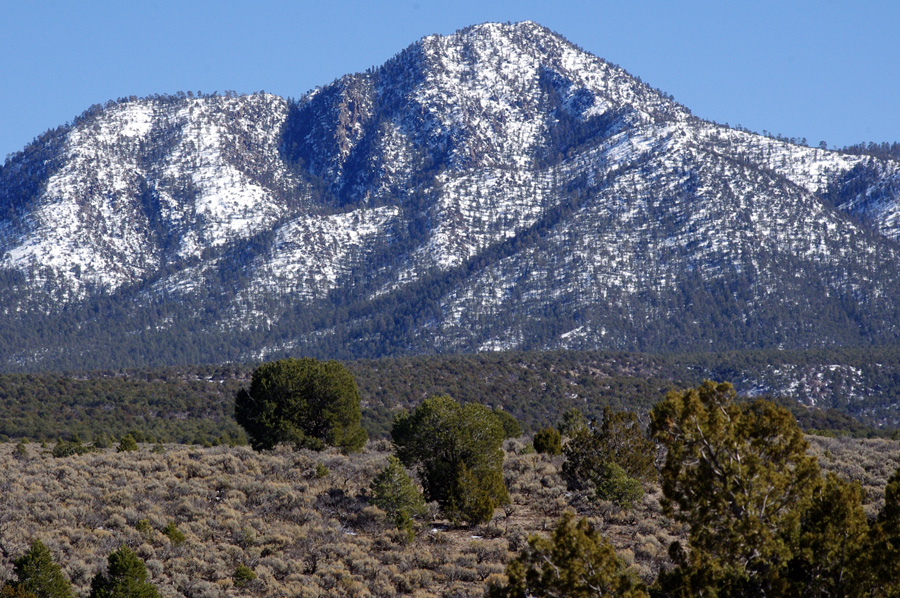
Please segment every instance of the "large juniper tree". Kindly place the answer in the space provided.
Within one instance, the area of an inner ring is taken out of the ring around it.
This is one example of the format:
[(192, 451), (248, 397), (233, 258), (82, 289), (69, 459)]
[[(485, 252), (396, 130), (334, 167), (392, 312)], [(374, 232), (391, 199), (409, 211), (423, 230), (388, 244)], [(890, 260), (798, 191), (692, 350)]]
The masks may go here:
[(412, 413), (402, 412), (395, 420), (392, 430), (392, 437), (398, 457), (405, 465), (417, 468), (423, 483), (426, 499), (437, 501), (451, 519), (479, 523), (491, 519), (495, 508), (509, 500), (502, 472), (503, 454), (501, 447), (504, 436), (502, 425), (488, 407), (471, 403), (462, 406), (448, 396), (438, 396), (425, 400)]
[(235, 418), (247, 432), (251, 445), (256, 450), (270, 449), (280, 443), (290, 443), (299, 448), (322, 449), (326, 446), (335, 446), (346, 452), (357, 452), (366, 442), (367, 436), (361, 425), (360, 397), (355, 381), (347, 368), (337, 361), (324, 362), (309, 358), (299, 359), (290, 358), (263, 364), (254, 371), (249, 389), (242, 389), (237, 393), (235, 405)]

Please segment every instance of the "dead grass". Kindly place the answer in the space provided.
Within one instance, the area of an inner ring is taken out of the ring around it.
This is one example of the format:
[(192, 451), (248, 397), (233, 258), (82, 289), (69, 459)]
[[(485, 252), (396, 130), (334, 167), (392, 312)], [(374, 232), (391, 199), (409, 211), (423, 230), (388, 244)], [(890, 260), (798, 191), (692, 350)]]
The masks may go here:
[[(278, 450), (261, 454), (245, 448), (166, 445), (163, 453), (154, 453), (150, 444), (133, 453), (102, 452), (56, 459), (36, 444), (28, 444), (26, 457), (15, 456), (15, 443), (0, 444), (0, 537), (13, 555), (24, 553), (33, 537), (47, 544), (80, 594), (86, 594), (93, 575), (104, 566), (108, 553), (127, 543), (145, 560), (153, 581), (164, 596), (217, 597), (249, 595), (321, 597), (328, 596), (482, 596), (486, 580), (503, 572), (507, 561), (533, 533), (550, 530), (564, 509), (573, 509), (591, 518), (644, 579), (651, 580), (666, 561), (669, 542), (683, 536), (684, 529), (661, 514), (659, 488), (651, 488), (640, 505), (628, 512), (569, 493), (559, 475), (563, 458), (524, 453), (524, 441), (507, 441), (505, 471), (512, 503), (497, 511), (491, 523), (474, 528), (454, 528), (434, 515), (410, 544), (391, 528), (381, 511), (368, 504), (368, 485), (386, 463), (390, 448), (387, 442), (370, 443), (362, 454), (346, 457), (338, 453)], [(812, 449), (825, 467), (862, 482), (869, 500), (868, 511), (874, 513), (887, 478), (900, 464), (897, 442), (811, 438)], [(240, 563), (251, 567), (259, 577), (241, 589), (231, 578)], [(176, 546), (162, 531), (172, 521), (186, 538)], [(0, 562), (0, 579), (12, 576), (11, 562)], [(318, 463), (328, 467), (328, 476), (316, 477)]]

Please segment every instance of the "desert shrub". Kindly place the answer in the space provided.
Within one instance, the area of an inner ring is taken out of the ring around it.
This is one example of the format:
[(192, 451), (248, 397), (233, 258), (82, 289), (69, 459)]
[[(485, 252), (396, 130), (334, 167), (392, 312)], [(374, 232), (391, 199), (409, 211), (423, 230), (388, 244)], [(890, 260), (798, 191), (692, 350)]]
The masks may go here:
[(257, 574), (249, 567), (242, 563), (236, 567), (232, 575), (232, 579), (236, 587), (240, 588), (244, 588), (250, 584), (253, 580), (257, 579)]
[(610, 501), (623, 508), (629, 509), (644, 496), (644, 491), (640, 481), (628, 476), (624, 469), (615, 463), (610, 462), (602, 464), (595, 481), (597, 498)]
[(14, 451), (14, 456), (16, 459), (23, 460), (28, 458), (28, 450), (24, 442), (19, 441), (17, 444)]
[(103, 449), (112, 447), (112, 440), (109, 435), (103, 432), (99, 432), (93, 436), (92, 442), (93, 446), (99, 449)]
[(491, 585), (488, 591), (488, 598), (518, 598), (526, 596), (537, 598), (565, 596), (575, 598), (588, 598), (596, 596), (616, 596), (624, 598), (645, 598), (649, 596), (645, 588), (617, 555), (612, 545), (584, 518), (577, 521), (572, 513), (565, 513), (550, 538), (535, 536), (529, 539), (527, 547), (521, 551), (517, 558), (510, 562), (506, 570), (507, 579)]
[(61, 458), (88, 453), (94, 450), (93, 447), (85, 446), (81, 441), (78, 435), (76, 433), (70, 441), (65, 441), (61, 439), (58, 439), (52, 451), (52, 455), (57, 458)]
[(174, 521), (170, 521), (163, 529), (163, 533), (170, 541), (172, 546), (176, 547), (182, 544), (186, 541), (186, 536), (177, 526)]

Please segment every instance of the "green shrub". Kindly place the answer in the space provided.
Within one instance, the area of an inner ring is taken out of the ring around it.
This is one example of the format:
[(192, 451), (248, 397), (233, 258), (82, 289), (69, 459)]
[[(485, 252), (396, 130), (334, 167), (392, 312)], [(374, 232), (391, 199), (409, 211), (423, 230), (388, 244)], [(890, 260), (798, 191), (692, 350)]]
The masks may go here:
[(26, 445), (22, 442), (18, 442), (13, 453), (15, 458), (20, 460), (28, 458), (28, 451)]
[(597, 497), (602, 500), (608, 500), (625, 509), (630, 509), (634, 504), (642, 499), (644, 491), (640, 481), (628, 476), (624, 469), (615, 463), (605, 463), (601, 467), (597, 480), (595, 481)]
[(160, 598), (160, 594), (154, 585), (147, 581), (147, 573), (145, 564), (131, 549), (123, 545), (120, 549), (110, 554), (108, 558), (107, 574), (97, 573), (92, 581), (89, 598)]
[(587, 598), (597, 596), (614, 596), (622, 598), (645, 598), (649, 596), (644, 586), (616, 554), (612, 545), (585, 519), (576, 520), (572, 513), (565, 513), (550, 538), (534, 536), (529, 539), (528, 546), (506, 567), (507, 582), (491, 584), (487, 594), (488, 598), (521, 598), (527, 596), (535, 598), (551, 598), (563, 596), (573, 598)]
[(29, 551), (14, 561), (14, 571), (18, 580), (9, 583), (10, 589), (22, 595), (29, 593), (40, 598), (75, 598), (75, 594), (69, 581), (64, 577), (60, 566), (54, 562), (49, 549), (39, 540), (35, 540), (30, 547)]
[(375, 478), (371, 485), (372, 497), (372, 503), (384, 511), (397, 528), (406, 532), (411, 539), (414, 534), (413, 518), (424, 515), (428, 510), (422, 493), (416, 486), (397, 457), (391, 455), (387, 466)]
[(101, 432), (93, 436), (92, 445), (98, 449), (103, 449), (112, 447), (112, 439), (105, 433)]
[(117, 448), (117, 452), (123, 452), (138, 451), (138, 445), (134, 437), (130, 434), (126, 434), (126, 435), (122, 437), (119, 444)]
[(456, 521), (467, 521), (472, 524), (481, 523), (490, 519), (494, 508), (510, 501), (502, 475), (503, 454), (501, 447), (504, 438), (502, 427), (492, 411), (485, 406), (471, 403), (463, 406), (447, 396), (437, 396), (424, 401), (411, 413), (403, 412), (396, 417), (392, 430), (392, 438), (397, 450), (397, 456), (404, 465), (417, 467), (427, 498), (438, 502), (446, 515)]
[(235, 586), (239, 588), (245, 588), (251, 582), (257, 578), (257, 574), (253, 570), (253, 569), (243, 564), (239, 564), (235, 569), (232, 578)]
[(63, 441), (62, 439), (58, 439), (52, 451), (52, 455), (57, 458), (61, 458), (88, 453), (95, 449), (92, 447), (83, 445), (77, 434), (76, 433), (71, 441)]
[(368, 436), (361, 426), (360, 395), (353, 377), (344, 365), (336, 361), (321, 362), (313, 358), (279, 360), (261, 365), (253, 373), (249, 389), (241, 389), (237, 394), (235, 402), (235, 419), (246, 431), (252, 447), (256, 450), (270, 449), (281, 443), (289, 443), (299, 448), (321, 450), (327, 446), (335, 446), (346, 452), (357, 452), (364, 446)]
[(163, 534), (167, 536), (173, 546), (178, 546), (182, 544), (186, 541), (186, 536), (179, 530), (174, 521), (170, 521), (163, 529)]
[(533, 445), (536, 452), (551, 455), (558, 455), (562, 453), (561, 436), (560, 432), (555, 429), (550, 425), (536, 433), (533, 441)]

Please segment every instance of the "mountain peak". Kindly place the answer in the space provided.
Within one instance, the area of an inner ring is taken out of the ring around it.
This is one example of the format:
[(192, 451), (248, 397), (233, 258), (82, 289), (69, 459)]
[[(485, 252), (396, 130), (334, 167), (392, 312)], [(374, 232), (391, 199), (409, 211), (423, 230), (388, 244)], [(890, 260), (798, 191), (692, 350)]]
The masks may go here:
[[(704, 350), (718, 343), (759, 347), (900, 341), (900, 282), (895, 281), (900, 233), (898, 163), (799, 146), (700, 121), (672, 99), (534, 22), (484, 23), (448, 35), (426, 37), (367, 73), (345, 76), (295, 101), (272, 96), (154, 97), (97, 107), (35, 143), (0, 169), (0, 324), (18, 340), (0, 352), (5, 363), (52, 363), (67, 367), (110, 365), (114, 355), (131, 355), (129, 366), (163, 362), (245, 360), (299, 351), (322, 356), (356, 357), (415, 352), (561, 348)], [(154, 353), (153, 347), (172, 349), (171, 359)], [(42, 330), (61, 331), (49, 342)]]

